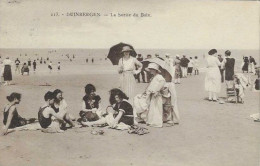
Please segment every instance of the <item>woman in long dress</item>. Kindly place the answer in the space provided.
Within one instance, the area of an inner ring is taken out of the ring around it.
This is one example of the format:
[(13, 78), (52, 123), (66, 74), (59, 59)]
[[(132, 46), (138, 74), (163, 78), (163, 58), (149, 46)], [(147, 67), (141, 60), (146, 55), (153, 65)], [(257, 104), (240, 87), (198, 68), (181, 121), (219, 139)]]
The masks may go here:
[[(140, 62), (135, 58), (131, 56), (130, 55), (133, 50), (128, 46), (124, 46), (122, 50), (123, 56), (119, 61), (119, 65), (120, 83), (120, 88), (130, 99), (130, 104), (135, 94), (135, 89), (136, 83), (134, 75), (140, 73), (142, 68), (142, 63)], [(137, 71), (136, 69), (137, 66)]]
[(246, 71), (248, 73), (249, 64), (249, 60), (248, 57), (243, 57), (244, 62), (242, 68), (243, 73)]
[(11, 66), (12, 62), (9, 58), (8, 56), (3, 62), (4, 68), (3, 75), (5, 83), (4, 85), (10, 85), (10, 81), (12, 81), (12, 77)]
[(207, 64), (207, 70), (205, 80), (205, 89), (209, 94), (209, 101), (213, 101), (212, 100), (216, 102), (217, 100), (217, 93), (219, 93), (221, 89), (221, 75), (219, 70), (219, 66), (221, 66), (221, 64), (217, 57), (215, 57), (215, 55), (217, 52), (217, 50), (215, 49), (213, 49), (209, 51), (209, 55), (206, 60)]
[(154, 63), (150, 63), (148, 66), (149, 71), (153, 76), (153, 77), (149, 85), (143, 94), (141, 94), (137, 95), (134, 99), (134, 108), (136, 112), (139, 119), (142, 120), (148, 125), (152, 127), (162, 127), (163, 125), (163, 98), (161, 92), (162, 91), (166, 82), (162, 75), (160, 74), (159, 65), (158, 65)]
[(174, 75), (175, 79), (175, 84), (180, 84), (181, 80), (180, 82), (181, 76), (181, 70), (180, 61), (181, 63), (179, 55), (176, 55), (176, 59), (174, 60), (175, 72), (175, 77)]

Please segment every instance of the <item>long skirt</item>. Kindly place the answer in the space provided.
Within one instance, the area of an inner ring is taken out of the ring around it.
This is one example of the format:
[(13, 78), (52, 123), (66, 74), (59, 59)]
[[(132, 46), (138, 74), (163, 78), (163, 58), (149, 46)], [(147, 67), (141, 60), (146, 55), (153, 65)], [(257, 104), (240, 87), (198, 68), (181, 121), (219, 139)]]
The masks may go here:
[(212, 92), (219, 93), (221, 89), (221, 75), (218, 67), (214, 67), (216, 68), (208, 68), (206, 73), (205, 82), (205, 90), (209, 92)]
[(11, 81), (12, 80), (12, 76), (11, 67), (10, 65), (5, 65), (4, 69), (3, 78), (4, 76), (4, 81)]
[[(128, 101), (132, 101), (133, 98), (135, 94), (135, 89), (136, 83), (133, 73), (131, 71), (127, 71), (120, 74), (120, 89), (131, 99)], [(131, 102), (130, 102), (131, 104), (133, 103)]]

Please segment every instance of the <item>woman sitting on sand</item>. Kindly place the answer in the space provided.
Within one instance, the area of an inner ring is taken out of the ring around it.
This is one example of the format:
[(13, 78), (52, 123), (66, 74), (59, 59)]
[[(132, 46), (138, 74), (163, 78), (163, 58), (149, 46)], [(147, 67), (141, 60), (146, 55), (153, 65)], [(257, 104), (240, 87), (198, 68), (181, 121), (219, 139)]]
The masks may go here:
[(27, 64), (25, 63), (24, 63), (21, 69), (22, 76), (25, 72), (27, 72), (29, 76), (29, 68)]
[(97, 125), (107, 124), (112, 128), (117, 128), (117, 127), (119, 123), (123, 123), (127, 125), (132, 125), (134, 124), (133, 109), (132, 105), (128, 102), (128, 98), (125, 93), (124, 93), (119, 89), (115, 88), (110, 91), (110, 104), (111, 104), (110, 108), (113, 108), (106, 116), (96, 121), (88, 122), (82, 122), (82, 125), (88, 126)]
[(27, 124), (34, 122), (37, 119), (33, 118), (30, 118), (32, 119), (26, 120), (26, 119), (21, 117), (18, 113), (16, 106), (17, 105), (20, 103), (21, 99), (21, 94), (14, 92), (12, 93), (6, 97), (9, 103), (4, 107), (3, 118), (4, 116), (3, 123), (5, 125), (3, 129), (3, 135), (9, 134), (8, 133), (8, 129), (10, 129), (26, 125)]
[[(57, 119), (58, 123), (66, 123), (63, 121), (63, 117), (56, 113), (51, 106), (55, 105), (54, 104), (54, 102), (55, 96), (53, 92), (48, 91), (44, 96), (44, 101), (45, 99), (46, 104), (39, 109), (38, 116), (39, 121), (40, 125), (44, 130), (51, 126), (51, 125), (53, 121), (52, 117), (55, 117)], [(55, 132), (63, 132), (63, 130), (60, 130), (59, 126), (58, 125)], [(55, 129), (55, 125), (54, 126), (53, 124), (52, 129)], [(48, 132), (47, 129), (46, 131)]]
[(163, 89), (166, 82), (166, 81), (160, 73), (159, 67), (160, 66), (154, 63), (150, 63), (147, 68), (148, 68), (149, 72), (153, 75), (153, 77), (149, 85), (143, 94), (141, 94), (137, 95), (134, 99), (134, 107), (137, 113), (138, 118), (138, 122), (143, 121), (148, 125), (152, 127), (162, 127), (163, 125), (163, 98), (161, 92)]
[(99, 119), (104, 115), (107, 113), (103, 111), (103, 110), (100, 103), (101, 103), (101, 99), (100, 96), (95, 94), (96, 90), (95, 86), (91, 84), (87, 84), (85, 87), (85, 96), (83, 97), (82, 108), (82, 109), (79, 114), (81, 118), (77, 120), (79, 121), (77, 122), (86, 121), (95, 121)]

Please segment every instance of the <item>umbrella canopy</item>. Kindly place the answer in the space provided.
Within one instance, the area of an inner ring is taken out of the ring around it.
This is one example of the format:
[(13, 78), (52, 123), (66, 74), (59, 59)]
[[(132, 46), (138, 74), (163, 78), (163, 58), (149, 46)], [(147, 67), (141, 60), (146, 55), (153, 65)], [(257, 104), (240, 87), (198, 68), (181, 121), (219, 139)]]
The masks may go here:
[(130, 55), (134, 57), (136, 57), (137, 54), (136, 53), (133, 47), (133, 46), (130, 45), (125, 43), (119, 43), (119, 44), (112, 46), (109, 51), (107, 58), (111, 60), (109, 61), (111, 61), (113, 65), (118, 65), (120, 58), (122, 58), (123, 55), (122, 52), (121, 52), (124, 46), (129, 46), (133, 51), (132, 50)]
[(170, 65), (168, 65), (165, 61), (160, 58), (150, 58), (152, 59), (147, 59), (141, 62), (143, 65), (142, 71), (143, 70), (145, 70), (148, 66), (149, 63), (155, 63), (159, 65), (160, 67), (161, 75), (165, 78), (166, 82), (171, 82), (173, 77), (173, 72), (172, 74)]

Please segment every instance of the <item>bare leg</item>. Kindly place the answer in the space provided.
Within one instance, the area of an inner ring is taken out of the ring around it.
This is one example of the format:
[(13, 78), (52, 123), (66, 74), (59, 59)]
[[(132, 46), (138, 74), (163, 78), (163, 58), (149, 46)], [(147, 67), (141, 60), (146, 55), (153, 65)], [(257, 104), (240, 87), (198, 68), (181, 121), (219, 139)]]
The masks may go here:
[(102, 118), (96, 121), (88, 122), (82, 122), (81, 121), (82, 125), (88, 126), (97, 125), (101, 125), (107, 123), (105, 118)]

